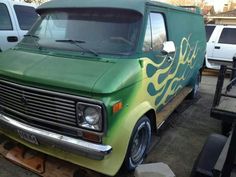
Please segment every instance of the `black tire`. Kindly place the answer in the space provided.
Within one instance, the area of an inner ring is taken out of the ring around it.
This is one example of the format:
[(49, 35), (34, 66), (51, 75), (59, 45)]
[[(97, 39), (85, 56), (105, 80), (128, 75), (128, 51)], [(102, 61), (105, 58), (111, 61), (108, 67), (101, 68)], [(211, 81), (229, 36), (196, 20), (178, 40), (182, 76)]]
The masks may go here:
[(194, 99), (198, 97), (200, 85), (201, 80), (201, 76), (200, 72), (198, 72), (195, 78), (194, 79), (194, 80), (191, 85), (192, 85), (193, 89), (188, 96), (189, 99)]
[(223, 135), (228, 136), (230, 131), (231, 131), (232, 127), (232, 123), (224, 121), (222, 121), (221, 124), (221, 130)]
[(143, 116), (136, 124), (133, 130), (133, 132), (129, 143), (128, 150), (126, 154), (125, 163), (125, 168), (129, 171), (131, 171), (135, 169), (138, 165), (142, 163), (148, 151), (150, 145), (151, 139), (151, 124), (149, 119), (145, 116)]

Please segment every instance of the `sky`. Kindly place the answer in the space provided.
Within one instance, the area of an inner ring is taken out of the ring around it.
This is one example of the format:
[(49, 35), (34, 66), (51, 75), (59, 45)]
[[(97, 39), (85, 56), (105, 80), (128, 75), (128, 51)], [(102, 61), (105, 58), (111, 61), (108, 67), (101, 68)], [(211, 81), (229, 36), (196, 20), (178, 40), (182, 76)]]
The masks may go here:
[[(205, 0), (205, 2), (210, 3), (208, 4), (214, 5), (215, 10), (218, 12), (223, 11), (224, 4), (228, 3), (230, 0)], [(155, 1), (167, 2), (167, 3), (170, 1), (166, 0), (157, 0)], [(194, 0), (195, 2), (199, 2), (201, 0)], [(175, 1), (178, 2), (178, 0)], [(236, 0), (233, 0), (235, 1), (236, 1)]]
[(229, 1), (225, 0), (204, 0), (210, 4), (214, 5), (215, 10), (218, 11), (222, 11), (224, 6), (224, 4), (225, 4)]

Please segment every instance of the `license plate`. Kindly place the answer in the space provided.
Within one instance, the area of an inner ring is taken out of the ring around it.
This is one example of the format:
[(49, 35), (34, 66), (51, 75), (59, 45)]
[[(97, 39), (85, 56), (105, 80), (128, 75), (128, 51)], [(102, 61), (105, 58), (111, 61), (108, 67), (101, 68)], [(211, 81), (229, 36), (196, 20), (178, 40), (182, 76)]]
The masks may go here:
[(18, 133), (20, 137), (26, 141), (31, 143), (34, 144), (39, 145), (37, 138), (33, 135), (29, 133), (25, 132), (21, 130), (17, 130)]

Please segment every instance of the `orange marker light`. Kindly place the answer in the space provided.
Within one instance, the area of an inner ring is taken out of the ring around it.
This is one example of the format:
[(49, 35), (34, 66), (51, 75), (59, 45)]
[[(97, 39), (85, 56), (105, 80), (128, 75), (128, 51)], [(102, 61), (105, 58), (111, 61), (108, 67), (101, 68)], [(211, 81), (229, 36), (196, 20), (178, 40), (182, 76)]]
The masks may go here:
[(97, 143), (101, 142), (101, 138), (97, 135), (92, 133), (87, 132), (83, 132), (83, 138), (87, 140), (93, 141), (94, 142), (99, 142)]
[(117, 113), (119, 111), (123, 108), (123, 106), (122, 102), (119, 102), (113, 105), (113, 113)]

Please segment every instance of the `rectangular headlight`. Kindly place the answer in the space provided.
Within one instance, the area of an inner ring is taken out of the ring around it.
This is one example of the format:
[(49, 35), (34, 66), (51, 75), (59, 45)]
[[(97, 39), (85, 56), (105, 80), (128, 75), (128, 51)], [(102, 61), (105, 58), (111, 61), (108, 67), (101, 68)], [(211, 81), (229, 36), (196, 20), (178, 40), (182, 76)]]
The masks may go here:
[(97, 131), (102, 131), (102, 122), (103, 124), (102, 119), (102, 107), (98, 105), (88, 104), (90, 103), (84, 103), (78, 102), (77, 105), (77, 118), (78, 126), (84, 128)]

